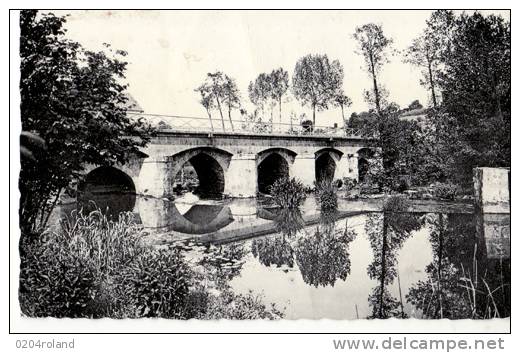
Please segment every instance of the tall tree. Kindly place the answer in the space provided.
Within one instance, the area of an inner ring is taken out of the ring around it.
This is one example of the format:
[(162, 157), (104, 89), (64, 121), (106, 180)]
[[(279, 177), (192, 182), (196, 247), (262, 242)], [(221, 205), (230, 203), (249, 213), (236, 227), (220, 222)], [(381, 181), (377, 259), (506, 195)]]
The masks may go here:
[(281, 68), (272, 71), (270, 75), (271, 89), (271, 97), (278, 102), (279, 110), (279, 123), (281, 129), (282, 115), (282, 98), (286, 93), (288, 89), (289, 85), (288, 78), (288, 72)]
[(450, 141), (445, 141), (451, 148), (454, 163), (450, 169), (453, 177), (469, 185), (472, 178), (472, 169), (477, 166), (498, 167), (510, 167), (511, 97), (511, 42), (510, 23), (501, 17), (493, 15), (485, 16), (478, 12), (471, 14), (461, 14), (456, 20), (450, 47), (443, 59), (443, 69), (440, 75), (439, 85), (443, 93), (443, 113), (447, 114), (455, 124), (451, 131)]
[(124, 51), (114, 51), (106, 44), (104, 52), (94, 52), (86, 50), (79, 44), (66, 38), (64, 26), (66, 19), (52, 14), (41, 14), (33, 10), (22, 10), (20, 14), (20, 85), (22, 130), (31, 132), (43, 139), (47, 149), (40, 149), (33, 159), (22, 158), (19, 186), (21, 194), (20, 211), (20, 225), (24, 233), (37, 231), (44, 227), (60, 195), (81, 172), (85, 164), (106, 165), (125, 162), (149, 141), (150, 127), (141, 120), (133, 119), (126, 114), (127, 86), (124, 82), (126, 66)]
[(224, 89), (225, 82), (224, 78), (224, 74), (220, 71), (216, 71), (215, 73), (207, 73), (207, 81), (206, 83), (210, 90), (211, 96), (214, 100), (218, 109), (221, 119), (222, 124), (222, 128), (224, 132), (226, 131), (225, 126), (222, 110), (222, 103), (225, 98)]
[(261, 109), (262, 115), (262, 119), (264, 119), (264, 111), (265, 105), (271, 96), (271, 79), (270, 75), (264, 73), (260, 73), (257, 77), (254, 82), (250, 82), (248, 87), (248, 91), (249, 97), (251, 101), (256, 107)]
[(304, 105), (310, 105), (313, 112), (313, 126), (316, 126), (315, 122), (316, 118), (316, 110), (320, 111), (328, 108), (329, 104), (332, 103), (336, 94), (340, 89), (343, 83), (343, 68), (338, 60), (329, 61), (327, 55), (314, 55), (310, 54), (299, 59), (295, 66), (292, 83), (293, 92), (296, 98)]
[(240, 106), (240, 93), (238, 88), (234, 79), (224, 74), (224, 80), (222, 89), (223, 91), (223, 101), (228, 109), (228, 116), (231, 126), (233, 132), (234, 130), (233, 121), (231, 115), (232, 109), (238, 109)]
[(419, 82), (430, 90), (431, 101), (434, 107), (438, 107), (438, 91), (436, 93), (438, 76), (440, 71), (443, 57), (449, 50), (455, 19), (453, 12), (445, 10), (440, 10), (434, 12), (427, 21), (427, 26), (419, 37), (415, 38), (405, 52), (404, 62), (409, 63), (422, 69), (423, 79)]
[(342, 92), (344, 91), (339, 91), (334, 97), (334, 103), (335, 105), (340, 107), (341, 108), (342, 120), (346, 129), (347, 125), (347, 121), (345, 118), (344, 112), (344, 108), (349, 107), (352, 103), (351, 99)]
[(389, 62), (388, 56), (390, 47), (393, 41), (392, 39), (386, 37), (383, 32), (382, 26), (373, 23), (369, 23), (359, 27), (357, 27), (353, 36), (358, 42), (359, 52), (364, 58), (367, 70), (373, 82), (373, 98), (376, 110), (380, 116), (382, 112), (382, 92), (377, 80), (380, 72), (384, 64)]
[(201, 97), (199, 102), (205, 109), (209, 119), (210, 123), (211, 131), (214, 131), (214, 128), (211, 114), (211, 110), (215, 108), (214, 100), (211, 91), (210, 87), (206, 84), (202, 84), (202, 85), (195, 89), (195, 91), (199, 93)]

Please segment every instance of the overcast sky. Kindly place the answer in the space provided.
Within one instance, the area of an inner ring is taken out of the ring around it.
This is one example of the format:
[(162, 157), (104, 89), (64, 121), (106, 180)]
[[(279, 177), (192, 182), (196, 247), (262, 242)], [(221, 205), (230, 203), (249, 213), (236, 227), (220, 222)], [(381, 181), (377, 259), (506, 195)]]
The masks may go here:
[[(305, 54), (327, 54), (330, 60), (338, 59), (344, 67), (344, 90), (354, 103), (346, 110), (346, 115), (368, 109), (362, 95), (364, 89), (370, 89), (371, 82), (364, 68), (363, 60), (356, 52), (356, 44), (352, 36), (356, 27), (371, 22), (382, 24), (385, 35), (394, 39), (394, 49), (404, 50), (424, 27), (430, 11), (357, 11), (206, 11), (78, 11), (56, 12), (60, 14), (71, 13), (66, 25), (68, 37), (79, 42), (88, 49), (100, 50), (104, 42), (111, 44), (113, 48), (128, 51), (127, 79), (130, 92), (146, 112), (205, 117), (205, 112), (198, 102), (198, 95), (193, 90), (204, 80), (206, 73), (220, 70), (236, 79), (247, 109), (253, 109), (247, 94), (248, 83), (260, 73), (282, 67), (288, 71), (291, 79), (296, 61)], [(417, 98), (424, 105), (428, 104), (427, 92), (419, 83), (421, 75), (418, 69), (402, 62), (402, 55), (396, 55), (384, 68), (379, 81), (389, 90), (391, 100), (404, 107)], [(317, 113), (317, 125), (326, 125), (341, 121), (340, 111), (336, 109)], [(293, 110), (298, 115), (303, 112), (312, 117), (310, 108), (301, 106), (290, 94), (292, 102), (286, 103), (283, 108), (286, 114)]]

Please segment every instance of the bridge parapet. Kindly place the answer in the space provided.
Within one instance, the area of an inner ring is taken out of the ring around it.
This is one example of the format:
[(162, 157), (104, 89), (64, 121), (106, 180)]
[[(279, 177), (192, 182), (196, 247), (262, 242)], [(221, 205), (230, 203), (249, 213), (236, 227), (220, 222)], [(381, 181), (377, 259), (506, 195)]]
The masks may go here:
[(197, 133), (218, 133), (243, 135), (284, 136), (304, 136), (325, 137), (336, 136), (334, 137), (363, 138), (360, 130), (336, 126), (303, 126), (300, 124), (269, 122), (241, 120), (220, 120), (206, 118), (171, 115), (139, 113), (131, 113), (136, 117), (145, 119), (162, 131)]

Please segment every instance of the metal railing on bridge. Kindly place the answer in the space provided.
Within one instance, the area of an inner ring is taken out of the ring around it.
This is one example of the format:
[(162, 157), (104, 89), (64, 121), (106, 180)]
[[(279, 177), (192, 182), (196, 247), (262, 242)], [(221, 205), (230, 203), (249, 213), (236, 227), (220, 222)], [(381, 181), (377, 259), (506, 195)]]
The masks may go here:
[(150, 124), (160, 130), (169, 131), (218, 133), (239, 134), (262, 135), (270, 136), (279, 135), (313, 136), (318, 137), (340, 137), (361, 138), (363, 137), (359, 130), (337, 126), (317, 126), (286, 123), (242, 120), (216, 119), (171, 115), (131, 112), (127, 113), (132, 116), (145, 118)]

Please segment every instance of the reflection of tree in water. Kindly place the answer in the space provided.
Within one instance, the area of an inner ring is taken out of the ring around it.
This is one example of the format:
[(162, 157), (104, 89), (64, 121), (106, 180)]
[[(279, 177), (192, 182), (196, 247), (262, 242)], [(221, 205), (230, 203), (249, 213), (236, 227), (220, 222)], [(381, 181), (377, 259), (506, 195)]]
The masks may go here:
[(371, 214), (368, 218), (366, 225), (366, 230), (374, 256), (373, 262), (369, 265), (367, 270), (370, 278), (378, 281), (379, 285), (374, 288), (368, 299), (369, 304), (372, 308), (372, 313), (369, 318), (405, 317), (402, 301), (393, 297), (386, 287), (393, 282), (398, 275), (396, 268), (397, 262), (397, 252), (408, 238), (412, 232), (420, 228), (419, 216), (415, 214), (394, 212), (385, 212), (380, 214)]
[(252, 244), (252, 252), (255, 258), (257, 258), (261, 264), (268, 267), (275, 264), (278, 267), (286, 266), (290, 268), (294, 267), (294, 252), (291, 245), (287, 240), (284, 235), (276, 235), (274, 236), (267, 237), (260, 239), (254, 240)]
[(283, 208), (279, 210), (279, 211), (274, 220), (277, 232), (281, 233), (284, 236), (291, 238), (303, 229), (305, 224), (301, 212), (298, 208)]
[(223, 288), (228, 286), (228, 282), (238, 275), (240, 274), (244, 262), (243, 260), (246, 252), (243, 242), (208, 247), (199, 263), (204, 268), (209, 280), (214, 282), (218, 288)]
[(295, 247), (295, 257), (303, 279), (307, 283), (316, 287), (334, 285), (338, 279), (345, 280), (350, 273), (350, 266), (349, 245), (355, 236), (355, 232), (348, 229), (348, 220), (344, 220), (347, 226), (343, 229), (336, 229), (336, 211), (322, 212), (320, 220), (320, 224), (317, 228), (313, 236), (303, 237), (297, 240)]
[(425, 268), (427, 278), (418, 282), (411, 287), (407, 296), (407, 301), (421, 311), (424, 317), (433, 319), (448, 318), (452, 319), (505, 317), (510, 315), (510, 261), (501, 259), (495, 260), (485, 258), (484, 244), (476, 235), (474, 219), (474, 215), (461, 215), (432, 214), (425, 216), (425, 222), (430, 231), (430, 238), (433, 254), (433, 261)]
[(276, 265), (278, 267), (287, 266), (291, 269), (294, 265), (294, 251), (289, 240), (294, 237), (297, 233), (303, 229), (304, 223), (300, 210), (296, 208), (292, 209), (280, 209), (274, 221), (278, 234), (272, 236), (256, 239), (252, 243), (252, 253), (258, 259), (260, 263), (266, 266)]

